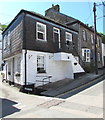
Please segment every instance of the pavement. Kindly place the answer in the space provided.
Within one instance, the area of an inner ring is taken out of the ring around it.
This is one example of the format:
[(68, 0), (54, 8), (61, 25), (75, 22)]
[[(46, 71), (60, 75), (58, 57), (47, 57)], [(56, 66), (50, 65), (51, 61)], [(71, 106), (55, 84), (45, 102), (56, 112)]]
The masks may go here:
[[(58, 81), (54, 83), (51, 83), (42, 87), (45, 89), (47, 90), (45, 91), (40, 93), (41, 95), (48, 96), (57, 97), (66, 98), (71, 96), (91, 86), (104, 79), (105, 77), (104, 70), (99, 70), (97, 75), (94, 73), (86, 73), (83, 75), (73, 80), (69, 79), (66, 79)], [(64, 94), (67, 93), (67, 95)], [(94, 79), (94, 83), (93, 81)], [(72, 92), (69, 92), (70, 91)]]
[(2, 93), (0, 93), (0, 98), (2, 98), (2, 103), (4, 103), (2, 106), (2, 110), (3, 118), (103, 118), (103, 113), (105, 113), (105, 109), (103, 107), (103, 85), (104, 81), (102, 81), (91, 87), (73, 96), (69, 97), (65, 99), (50, 97), (41, 96), (29, 94), (26, 94), (18, 91), (20, 90), (15, 87), (11, 86), (8, 85), (8, 84), (0, 82), (0, 91), (2, 91)]

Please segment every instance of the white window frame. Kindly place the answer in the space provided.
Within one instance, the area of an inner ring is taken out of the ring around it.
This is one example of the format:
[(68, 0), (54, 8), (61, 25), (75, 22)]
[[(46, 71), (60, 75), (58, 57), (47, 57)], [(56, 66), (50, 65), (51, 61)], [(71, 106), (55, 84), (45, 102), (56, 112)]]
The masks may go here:
[(84, 41), (86, 41), (86, 30), (82, 30), (82, 36)]
[[(82, 48), (82, 59), (84, 62), (90, 62), (90, 49), (84, 48)], [(85, 55), (86, 53), (86, 60), (84, 61), (84, 59), (83, 59)], [(85, 51), (86, 51), (86, 52), (85, 53)], [(89, 51), (89, 52), (88, 53), (88, 51)]]
[(7, 43), (9, 47), (10, 45), (10, 30), (8, 33), (8, 42)]
[[(58, 39), (59, 43), (59, 50), (61, 48), (60, 35), (60, 29), (55, 27), (53, 27), (53, 32), (58, 34), (59, 38), (58, 37), (59, 41)], [(56, 31), (55, 32), (55, 30), (56, 30)]]
[(6, 36), (7, 38), (6, 34), (3, 39), (3, 48), (5, 51), (6, 47)]
[[(47, 41), (46, 38), (46, 26), (45, 24), (38, 22), (36, 22), (36, 39), (39, 40), (43, 41)], [(44, 30), (45, 32), (43, 32), (38, 30), (38, 25), (40, 25), (44, 27)], [(42, 33), (44, 37), (43, 39), (39, 39), (38, 37), (38, 33)]]
[(101, 60), (100, 56), (101, 57), (100, 53), (98, 53), (98, 54), (98, 62), (102, 61)]
[[(46, 73), (46, 69), (45, 59), (45, 55), (37, 55), (37, 69), (37, 73)], [(45, 72), (38, 72), (38, 68), (43, 68), (43, 69)], [(39, 64), (38, 62), (38, 57), (41, 58), (43, 58), (43, 60), (39, 61)], [(38, 64), (42, 65), (44, 67), (38, 66), (38, 65)]]
[(0, 51), (2, 48), (2, 40), (0, 40)]
[(92, 33), (91, 36), (91, 43), (94, 44), (94, 37)]
[(100, 46), (100, 40), (97, 36), (97, 45)]
[[(66, 39), (66, 43), (67, 41), (72, 42), (72, 34), (68, 32), (65, 32)], [(69, 39), (68, 40), (67, 35), (69, 35), (71, 39)]]

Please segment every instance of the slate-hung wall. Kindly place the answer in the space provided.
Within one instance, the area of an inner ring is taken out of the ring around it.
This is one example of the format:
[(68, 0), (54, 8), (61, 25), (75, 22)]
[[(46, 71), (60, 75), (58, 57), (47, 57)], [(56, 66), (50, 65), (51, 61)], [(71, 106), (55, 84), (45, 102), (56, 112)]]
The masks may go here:
[[(3, 33), (3, 58), (5, 59), (9, 57), (13, 56), (22, 52), (22, 49), (32, 50), (36, 51), (49, 52), (54, 53), (59, 52), (63, 52), (72, 53), (73, 51), (73, 44), (75, 44), (78, 39), (78, 32), (70, 29), (66, 27), (61, 25), (62, 24), (55, 23), (55, 22), (45, 18), (45, 17), (38, 14), (27, 11), (21, 10), (19, 13), (11, 23), (8, 27)], [(37, 40), (37, 26), (38, 22), (39, 24), (43, 24), (45, 27), (46, 33), (45, 31), (46, 40)], [(59, 42), (58, 39), (54, 40), (57, 37), (55, 36), (54, 35), (54, 28), (59, 30)], [(66, 33), (70, 33), (71, 35), (71, 41), (68, 43), (67, 44), (66, 37)]]
[(12, 56), (17, 54), (20, 53), (21, 53), (22, 49), (23, 34), (23, 14), (19, 15), (16, 19), (17, 20), (14, 19), (12, 24), (9, 25), (8, 29), (3, 32), (3, 40), (2, 44), (3, 48), (3, 59), (5, 59)]
[[(23, 42), (23, 49), (33, 50), (38, 51), (49, 52), (54, 53), (59, 52), (63, 52), (72, 53), (73, 51), (73, 44), (75, 44), (78, 39), (78, 32), (76, 32), (67, 28), (49, 21), (38, 17), (37, 16), (33, 16), (28, 14), (26, 14), (25, 19), (25, 42)], [(45, 26), (45, 32), (46, 40), (37, 40), (37, 24), (43, 24), (41, 25)], [(67, 32), (71, 34), (71, 37), (72, 41), (68, 44), (70, 45), (67, 45), (66, 36), (66, 34)], [(59, 40), (55, 38), (57, 37), (55, 36), (54, 35), (54, 29), (58, 29), (59, 31)]]

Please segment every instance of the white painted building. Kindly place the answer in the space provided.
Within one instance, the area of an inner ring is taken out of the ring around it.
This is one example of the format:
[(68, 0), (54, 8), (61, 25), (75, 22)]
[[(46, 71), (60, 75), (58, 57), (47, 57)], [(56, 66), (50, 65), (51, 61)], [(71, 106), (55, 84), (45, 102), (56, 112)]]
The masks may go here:
[[(46, 78), (48, 76), (52, 76), (52, 78), (50, 78), (50, 82), (53, 82), (67, 78), (74, 79), (74, 73), (77, 73), (84, 72), (84, 71), (72, 54), (64, 53), (63, 52), (59, 53), (49, 53), (33, 51), (27, 50), (26, 65), (26, 72), (27, 84), (30, 83), (35, 83), (35, 86), (38, 86), (43, 84), (43, 82), (40, 81), (43, 81), (43, 78)], [(6, 64), (7, 66), (7, 73), (10, 73), (7, 75), (7, 79), (10, 80), (12, 81), (10, 82), (15, 82), (17, 84), (24, 85), (25, 73), (25, 59), (24, 54), (25, 56), (25, 50), (23, 50), (22, 53), (17, 55), (12, 58), (8, 59)], [(44, 73), (38, 73), (38, 66), (42, 68), (47, 72)], [(18, 73), (20, 73), (20, 75), (18, 76), (15, 75)], [(49, 83), (48, 79), (47, 79), (48, 82), (46, 82), (44, 84)], [(75, 62), (78, 65), (74, 65)], [(13, 72), (15, 73), (14, 75), (12, 74)], [(37, 59), (41, 58), (40, 59), (40, 60)], [(14, 65), (14, 70), (13, 68)]]
[(103, 66), (105, 66), (105, 44), (102, 43), (102, 58)]
[(2, 68), (1, 69), (2, 60), (2, 33), (1, 35), (2, 31), (0, 31), (0, 71)]
[[(84, 71), (82, 67), (80, 66), (78, 61), (79, 59), (77, 55), (78, 54), (73, 54), (73, 43), (74, 41), (74, 45), (78, 39), (78, 32), (73, 29), (72, 29), (50, 20), (45, 17), (41, 16), (38, 14), (24, 10), (21, 10), (20, 12), (15, 19), (14, 19), (3, 33), (3, 60), (5, 60), (5, 65), (4, 69), (5, 73), (5, 78), (6, 80), (16, 84), (17, 85), (26, 85), (34, 83), (36, 87), (45, 84), (49, 83), (49, 76), (50, 76), (50, 82), (53, 82), (67, 78), (72, 79), (74, 79), (74, 74), (79, 73), (83, 73)], [(48, 80), (44, 78), (47, 78), (48, 76)], [(46, 80), (43, 82), (44, 79)]]

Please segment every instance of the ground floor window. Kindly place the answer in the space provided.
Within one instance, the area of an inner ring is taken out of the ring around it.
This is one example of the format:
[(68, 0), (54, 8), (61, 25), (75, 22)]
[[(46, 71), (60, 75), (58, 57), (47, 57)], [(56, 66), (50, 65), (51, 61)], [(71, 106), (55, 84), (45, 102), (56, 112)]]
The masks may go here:
[(85, 62), (90, 62), (90, 49), (84, 48), (82, 50), (82, 60)]
[(37, 57), (37, 73), (46, 73), (45, 66), (45, 56), (41, 55), (40, 55), (38, 56)]

